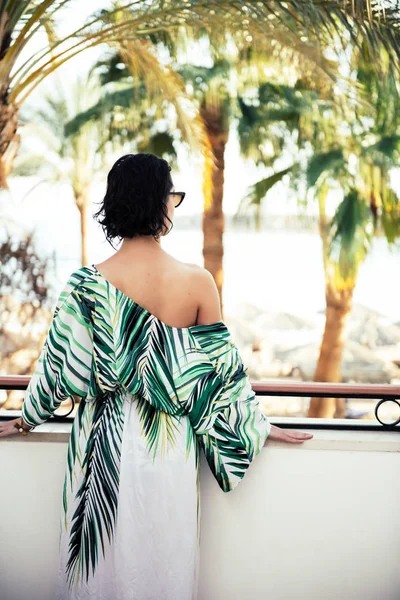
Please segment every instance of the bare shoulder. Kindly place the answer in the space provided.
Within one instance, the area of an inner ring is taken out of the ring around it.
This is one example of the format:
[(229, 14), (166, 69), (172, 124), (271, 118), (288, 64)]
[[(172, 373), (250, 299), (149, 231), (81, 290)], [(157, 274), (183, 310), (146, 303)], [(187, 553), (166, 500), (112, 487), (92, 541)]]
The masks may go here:
[(196, 298), (198, 306), (197, 324), (207, 324), (216, 322), (222, 320), (220, 299), (217, 287), (213, 277), (209, 271), (202, 267), (196, 264), (186, 263), (191, 271), (191, 289)]

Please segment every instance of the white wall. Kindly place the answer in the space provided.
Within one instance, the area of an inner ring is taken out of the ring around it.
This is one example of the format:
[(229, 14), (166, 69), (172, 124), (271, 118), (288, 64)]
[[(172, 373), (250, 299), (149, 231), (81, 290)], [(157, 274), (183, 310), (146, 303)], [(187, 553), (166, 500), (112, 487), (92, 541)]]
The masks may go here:
[[(223, 494), (203, 460), (201, 473), (202, 507), (200, 600), (361, 600), (398, 600), (400, 595), (400, 437), (396, 432), (353, 432), (315, 430), (314, 439), (300, 446), (271, 442), (256, 459), (243, 480), (232, 493)], [(28, 438), (16, 437), (0, 440), (0, 600), (54, 600), (61, 494), (66, 452), (67, 433), (37, 433)], [(299, 421), (299, 429), (307, 431), (304, 421)]]

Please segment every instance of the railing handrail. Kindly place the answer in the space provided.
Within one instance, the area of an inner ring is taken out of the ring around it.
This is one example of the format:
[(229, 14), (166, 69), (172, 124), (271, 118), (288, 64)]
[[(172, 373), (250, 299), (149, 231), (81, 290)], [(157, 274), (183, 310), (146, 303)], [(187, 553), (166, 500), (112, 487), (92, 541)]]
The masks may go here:
[[(381, 385), (377, 384), (346, 384), (340, 383), (306, 382), (261, 381), (251, 383), (254, 393), (264, 396), (317, 397), (372, 399), (379, 400), (375, 408), (375, 416), (380, 425), (388, 429), (397, 429), (400, 424), (400, 418), (393, 423), (387, 424), (382, 421), (378, 414), (379, 407), (388, 401), (393, 400), (400, 406), (400, 386), (388, 384)], [(25, 390), (31, 380), (31, 375), (0, 375), (0, 390)], [(57, 420), (67, 420), (74, 408), (74, 401), (71, 410), (65, 415), (52, 415)], [(342, 428), (342, 426), (329, 425), (324, 428)], [(377, 430), (376, 425), (370, 425), (368, 429)], [(361, 425), (354, 425), (350, 429), (359, 429)], [(0, 419), (9, 418), (0, 414)]]
[(342, 398), (340, 397), (371, 399), (391, 398), (395, 399), (400, 397), (400, 386), (388, 384), (352, 384), (336, 383), (314, 382), (279, 382), (268, 381), (264, 382), (252, 382), (253, 391), (260, 395), (286, 396), (301, 397), (305, 396), (318, 397), (331, 397)]
[[(384, 384), (355, 384), (312, 382), (293, 382), (271, 381), (258, 381), (256, 382), (251, 382), (252, 387), (256, 394), (260, 395), (264, 395), (301, 397), (305, 396), (320, 397), (340, 397), (374, 399), (389, 398), (400, 399), (400, 385)], [(0, 390), (25, 390), (30, 382), (31, 375), (0, 375)]]

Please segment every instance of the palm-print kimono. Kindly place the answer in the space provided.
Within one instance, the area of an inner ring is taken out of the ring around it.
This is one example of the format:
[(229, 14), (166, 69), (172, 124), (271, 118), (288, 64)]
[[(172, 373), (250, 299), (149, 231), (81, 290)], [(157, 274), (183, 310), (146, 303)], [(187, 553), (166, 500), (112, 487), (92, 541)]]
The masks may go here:
[(72, 272), (59, 297), (48, 336), (25, 395), (22, 416), (29, 425), (38, 425), (46, 421), (66, 398), (73, 396), (81, 398), (69, 441), (62, 501), (57, 599), (136, 600), (191, 600), (196, 598), (199, 563), (199, 448), (203, 450), (209, 466), (222, 490), (228, 492), (237, 486), (254, 458), (262, 449), (271, 427), (269, 420), (261, 413), (237, 348), (226, 325), (221, 321), (211, 324), (180, 328), (167, 325), (114, 286), (91, 265)]

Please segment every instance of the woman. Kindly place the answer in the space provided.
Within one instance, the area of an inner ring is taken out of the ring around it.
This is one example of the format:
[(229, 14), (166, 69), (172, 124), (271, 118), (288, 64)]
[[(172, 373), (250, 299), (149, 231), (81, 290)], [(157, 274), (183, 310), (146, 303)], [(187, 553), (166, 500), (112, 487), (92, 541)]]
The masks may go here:
[(125, 155), (114, 164), (108, 176), (106, 195), (96, 215), (109, 241), (123, 240), (120, 249), (108, 260), (78, 269), (71, 274), (59, 298), (47, 339), (24, 398), (22, 418), (1, 425), (0, 436), (22, 433), (46, 421), (64, 400), (73, 395), (81, 399), (71, 432), (64, 485), (60, 539), (60, 560), (57, 599), (138, 600), (188, 600), (196, 597), (199, 562), (199, 448), (203, 451), (220, 488), (226, 492), (235, 488), (268, 438), (299, 444), (313, 435), (276, 428), (260, 411), (238, 351), (221, 316), (218, 293), (211, 274), (199, 266), (178, 261), (161, 249), (160, 238), (171, 230), (175, 209), (182, 201), (185, 193), (175, 191), (167, 161), (150, 154)]

